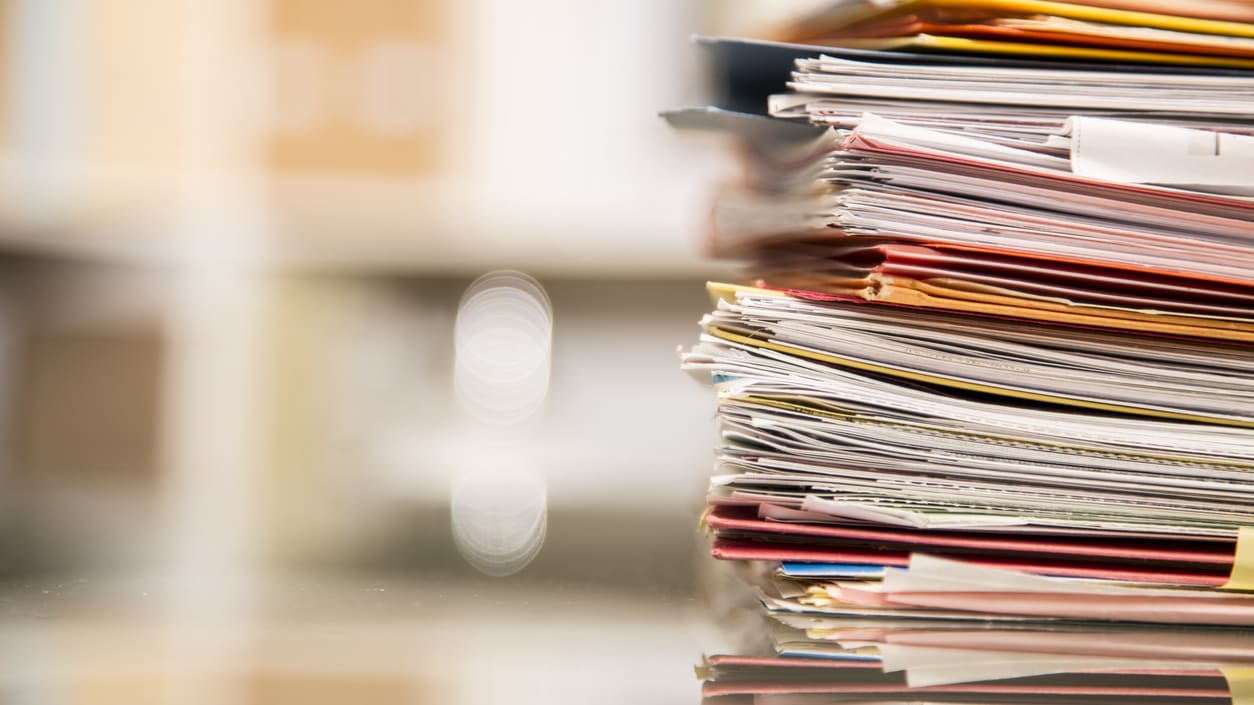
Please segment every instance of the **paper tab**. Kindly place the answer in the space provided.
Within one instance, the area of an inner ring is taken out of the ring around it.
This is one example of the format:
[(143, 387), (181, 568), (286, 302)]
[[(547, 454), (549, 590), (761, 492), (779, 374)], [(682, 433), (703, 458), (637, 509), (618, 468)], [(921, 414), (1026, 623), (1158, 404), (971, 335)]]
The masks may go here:
[(1244, 667), (1229, 667), (1220, 669), (1228, 684), (1232, 705), (1254, 705), (1254, 668)]
[(1233, 560), (1233, 567), (1228, 581), (1220, 588), (1232, 590), (1254, 591), (1254, 527), (1241, 527), (1239, 530), (1235, 556)]
[(1081, 176), (1123, 183), (1174, 185), (1254, 187), (1254, 136), (1120, 120), (1075, 116), (1069, 119), (1072, 171)]

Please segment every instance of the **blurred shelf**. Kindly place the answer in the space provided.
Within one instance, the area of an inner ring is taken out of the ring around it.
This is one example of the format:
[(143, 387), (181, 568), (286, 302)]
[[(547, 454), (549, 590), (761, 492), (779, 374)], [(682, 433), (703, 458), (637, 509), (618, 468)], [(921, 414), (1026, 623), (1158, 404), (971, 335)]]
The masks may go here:
[[(234, 248), (202, 243), (181, 244), (163, 228), (130, 229), (125, 233), (0, 225), (0, 254), (19, 255), (159, 267), (175, 266), (191, 257), (247, 257), (241, 262), (264, 269), (283, 271), (316, 271), (366, 276), (395, 274), (405, 275), (474, 276), (493, 269), (518, 269), (538, 277), (644, 279), (702, 278), (723, 279), (738, 277), (736, 263), (706, 259), (677, 243), (674, 247), (634, 247), (626, 234), (619, 245), (601, 240), (594, 248), (563, 245), (549, 234), (543, 241), (554, 242), (551, 248), (528, 244), (539, 240), (516, 232), (517, 242), (503, 247), (472, 235), (435, 242), (376, 234), (351, 240), (331, 235), (282, 236), (256, 239), (255, 248), (236, 242)], [(579, 233), (570, 233), (570, 241), (576, 241)], [(240, 249), (252, 250), (241, 256)]]
[[(333, 3), (287, 0), (166, 3), (142, 0), (138, 7), (91, 2), (59, 9), (28, 2), (0, 12), (0, 26), (17, 38), (12, 58), (0, 56), (0, 85), (11, 85), (11, 100), (0, 111), (0, 252), (161, 265), (193, 264), (218, 256), (265, 268), (331, 270), (362, 274), (471, 275), (498, 268), (517, 268), (538, 276), (644, 278), (727, 277), (733, 268), (704, 260), (700, 253), (711, 186), (731, 171), (726, 153), (671, 130), (655, 111), (692, 100), (702, 81), (698, 53), (686, 41), (703, 14), (695, 3), (586, 5), (575, 0), (547, 0), (542, 7), (493, 0), (354, 3), (351, 12)], [(139, 29), (134, 17), (158, 18), (171, 31), (155, 38)]]

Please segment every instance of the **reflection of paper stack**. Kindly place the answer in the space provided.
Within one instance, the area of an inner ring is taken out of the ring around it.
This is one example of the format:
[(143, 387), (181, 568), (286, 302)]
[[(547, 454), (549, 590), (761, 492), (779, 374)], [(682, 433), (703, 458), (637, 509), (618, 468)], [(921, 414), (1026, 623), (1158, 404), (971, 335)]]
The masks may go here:
[(738, 696), (750, 702), (795, 703), (824, 702), (939, 702), (994, 703), (1180, 702), (1229, 703), (1231, 689), (1241, 688), (1254, 656), (1250, 633), (1220, 629), (1164, 629), (1131, 625), (1053, 624), (969, 624), (954, 622), (921, 625), (882, 619), (835, 619), (784, 615), (768, 623), (775, 653), (760, 656), (718, 655), (709, 657), (703, 667), (707, 702), (717, 703)]
[(937, 702), (1000, 703), (1177, 702), (1230, 703), (1230, 693), (1245, 687), (1254, 655), (1250, 632), (1214, 628), (1168, 629), (1138, 625), (1067, 623), (1019, 623), (909, 622), (887, 619), (861, 619), (776, 615), (764, 627), (771, 634), (772, 653), (757, 656), (719, 655), (709, 657), (701, 670), (708, 703), (729, 702), (736, 696), (751, 702), (792, 703), (825, 702)]
[[(744, 562), (763, 603), (776, 614), (896, 619), (912, 625), (980, 622), (1009, 632), (967, 649), (1011, 652), (1032, 624), (1052, 646), (1042, 673), (1012, 658), (1000, 678), (1102, 670), (1072, 692), (1092, 699), (1173, 696), (1227, 699), (1226, 669), (1252, 660), (1254, 646), (1227, 632), (1190, 631), (1178, 650), (1132, 654), (1135, 639), (1159, 636), (1092, 627), (1087, 651), (1073, 624), (1145, 623), (1215, 627), (1254, 627), (1254, 415), (1254, 141), (1253, 18), (1169, 16), (1022, 0), (923, 0), (892, 4), (850, 2), (786, 36), (828, 47), (733, 40), (706, 40), (723, 78), (725, 106), (670, 112), (674, 125), (730, 131), (745, 148), (746, 179), (722, 193), (713, 213), (712, 251), (749, 261), (756, 286), (710, 285), (717, 305), (683, 364), (714, 379), (723, 433), (706, 519), (715, 558)], [(811, 640), (766, 662), (717, 659), (713, 693), (889, 693), (908, 680), (880, 670), (906, 646), (850, 637), (851, 649)], [(951, 656), (927, 650), (954, 646), (942, 641), (913, 644), (920, 682), (939, 684)], [(792, 686), (815, 678), (818, 688), (736, 689), (748, 681), (770, 682), (774, 668)], [(949, 690), (985, 703), (1029, 690)], [(839, 664), (779, 661), (833, 656)], [(936, 55), (878, 50), (904, 45)], [(997, 49), (991, 36), (1023, 45)], [(853, 690), (823, 689), (848, 679)], [(927, 40), (943, 30), (955, 42)], [(1151, 670), (1161, 685), (1137, 680)]]

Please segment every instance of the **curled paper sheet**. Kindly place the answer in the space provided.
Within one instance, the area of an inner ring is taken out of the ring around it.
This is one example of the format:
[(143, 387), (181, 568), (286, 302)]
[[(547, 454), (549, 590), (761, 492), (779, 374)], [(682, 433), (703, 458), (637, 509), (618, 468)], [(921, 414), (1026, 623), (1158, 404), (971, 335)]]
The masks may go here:
[(1071, 165), (1074, 173), (1082, 176), (1118, 182), (1171, 185), (1238, 187), (1254, 193), (1254, 136), (1132, 121), (1079, 116), (1069, 119)]

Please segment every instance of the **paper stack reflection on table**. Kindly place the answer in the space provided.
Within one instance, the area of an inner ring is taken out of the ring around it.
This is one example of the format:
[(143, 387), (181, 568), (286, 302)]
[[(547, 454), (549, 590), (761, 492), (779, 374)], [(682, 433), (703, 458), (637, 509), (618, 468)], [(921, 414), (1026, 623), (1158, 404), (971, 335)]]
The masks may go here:
[(1254, 256), (1254, 11), (1248, 3), (1123, 0), (1065, 3), (1030, 0), (841, 1), (767, 39), (699, 39), (722, 89), (716, 105), (666, 112), (672, 125), (730, 133), (743, 154), (744, 174), (716, 197), (708, 242), (713, 255), (749, 261), (746, 284), (710, 284), (714, 307), (682, 366), (715, 383), (722, 436), (704, 520), (714, 557), (731, 562), (772, 616), (773, 654), (708, 658), (706, 695), (782, 703), (917, 701), (974, 702), (1243, 702), (1254, 693)]

